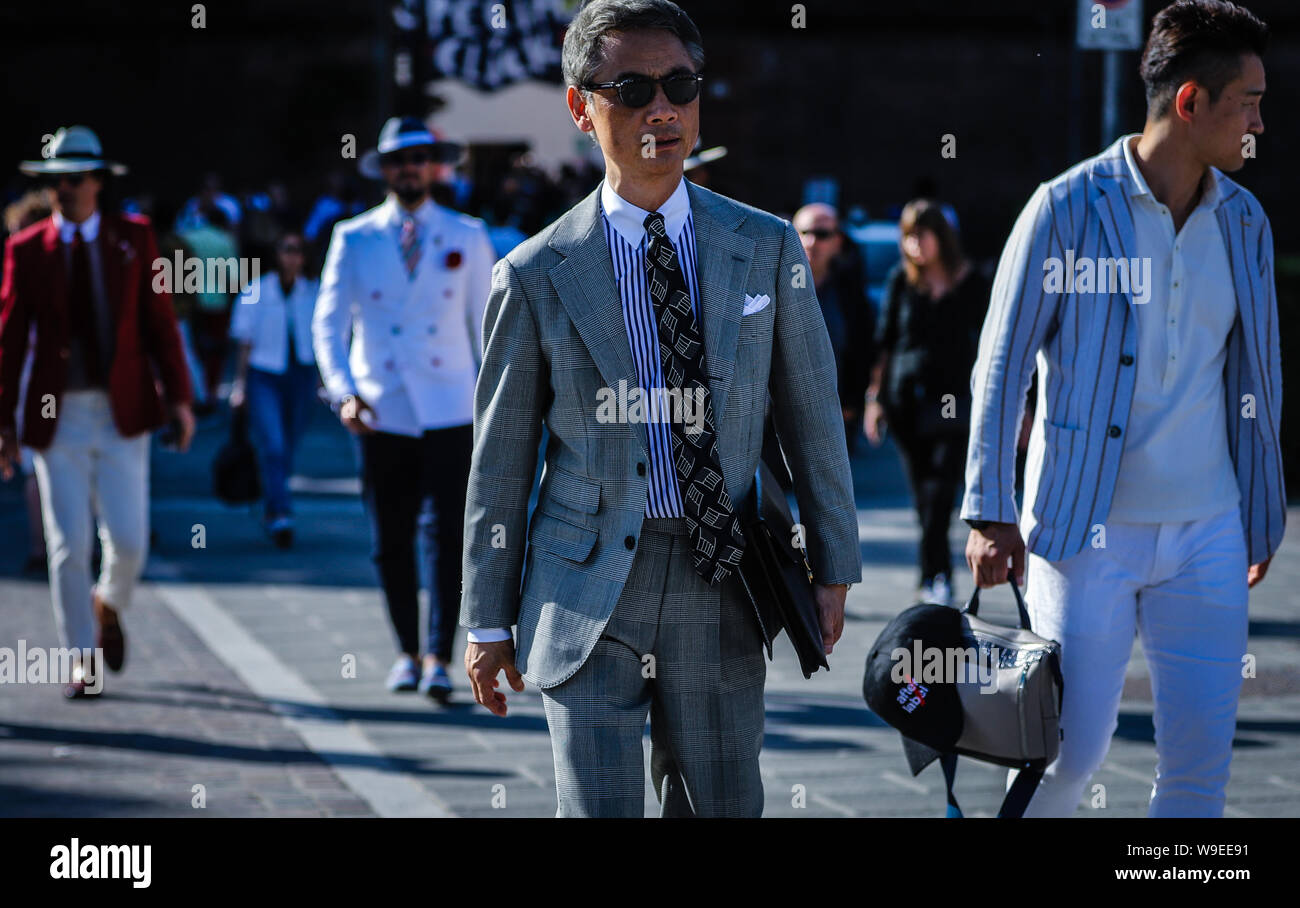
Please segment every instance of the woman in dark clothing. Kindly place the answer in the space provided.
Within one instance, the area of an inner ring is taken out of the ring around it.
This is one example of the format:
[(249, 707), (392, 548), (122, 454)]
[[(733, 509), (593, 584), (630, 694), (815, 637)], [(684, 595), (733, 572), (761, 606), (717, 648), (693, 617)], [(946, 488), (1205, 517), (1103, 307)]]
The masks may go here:
[(864, 429), (873, 446), (882, 443), (886, 424), (892, 427), (908, 476), (922, 530), (919, 560), (921, 579), (918, 592), (921, 602), (952, 603), (952, 559), (948, 536), (952, 510), (964, 470), (971, 408), (970, 379), (990, 290), (988, 283), (964, 256), (956, 233), (937, 202), (916, 200), (905, 206), (900, 221), (902, 260), (888, 280), (877, 335), (877, 357), (867, 394)]

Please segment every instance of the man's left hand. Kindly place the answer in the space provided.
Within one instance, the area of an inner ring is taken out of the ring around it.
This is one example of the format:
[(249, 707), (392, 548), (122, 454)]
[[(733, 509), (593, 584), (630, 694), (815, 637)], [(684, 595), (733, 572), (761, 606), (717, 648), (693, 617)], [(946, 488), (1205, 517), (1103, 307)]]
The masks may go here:
[(181, 452), (187, 451), (195, 434), (195, 419), (190, 404), (185, 403), (175, 405), (172, 409), (172, 416), (177, 428), (177, 450)]
[(831, 654), (834, 646), (841, 637), (844, 626), (845, 601), (848, 588), (847, 584), (834, 584), (830, 585), (814, 584), (814, 591), (818, 609), (820, 626), (822, 631), (824, 648), (827, 655)]
[(1248, 572), (1248, 588), (1252, 588), (1264, 579), (1271, 560), (1271, 556), (1259, 563), (1250, 566)]

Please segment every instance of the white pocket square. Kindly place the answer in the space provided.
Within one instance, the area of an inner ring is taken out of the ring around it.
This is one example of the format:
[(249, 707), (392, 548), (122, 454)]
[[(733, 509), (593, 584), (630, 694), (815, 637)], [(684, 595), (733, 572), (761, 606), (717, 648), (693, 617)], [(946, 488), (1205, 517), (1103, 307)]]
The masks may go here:
[(762, 309), (770, 304), (770, 297), (765, 294), (754, 296), (746, 294), (742, 315), (749, 315)]

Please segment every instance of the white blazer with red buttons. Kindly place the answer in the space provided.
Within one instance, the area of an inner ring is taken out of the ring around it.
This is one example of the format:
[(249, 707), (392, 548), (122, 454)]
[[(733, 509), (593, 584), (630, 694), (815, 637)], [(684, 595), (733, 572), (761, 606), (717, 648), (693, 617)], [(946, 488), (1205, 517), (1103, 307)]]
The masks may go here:
[(482, 354), (481, 322), (490, 290), (495, 254), (486, 228), (482, 221), (427, 202), (413, 214), (420, 226), (420, 256), (413, 275), (409, 275), (400, 244), (404, 211), (392, 196), (379, 206), (335, 226), (323, 270), (312, 325), (313, 342), (317, 362), (326, 390), (335, 404), (348, 394), (359, 395), (376, 413), (372, 426), (379, 431), (415, 436), (426, 430), (473, 423), (474, 390)]

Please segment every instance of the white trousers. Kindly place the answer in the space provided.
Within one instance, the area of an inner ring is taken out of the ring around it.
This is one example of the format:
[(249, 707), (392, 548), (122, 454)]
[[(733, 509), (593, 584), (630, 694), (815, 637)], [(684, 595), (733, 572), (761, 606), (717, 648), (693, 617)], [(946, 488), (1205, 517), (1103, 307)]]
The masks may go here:
[(96, 630), (92, 607), (90, 573), (94, 518), (98, 519), (102, 556), (97, 589), (103, 601), (118, 610), (127, 608), (147, 555), (148, 535), (149, 433), (123, 439), (113, 422), (108, 396), (104, 391), (74, 391), (62, 395), (54, 440), (44, 451), (35, 452), (34, 463), (41, 495), (52, 597), (61, 640), (67, 647), (94, 647)]
[(1028, 558), (1025, 596), (1036, 633), (1061, 642), (1064, 687), (1061, 749), (1029, 804), (1025, 816), (1070, 816), (1076, 810), (1089, 780), (1105, 759), (1114, 732), (1135, 631), (1140, 639), (1150, 675), (1154, 706), (1156, 772), (1148, 813), (1154, 817), (1219, 817), (1223, 812), (1248, 633), (1247, 555), (1240, 513), (1236, 508), (1215, 516), (1187, 522), (1105, 524), (1105, 548), (1088, 545), (1078, 554), (1055, 563), (1032, 554)]

